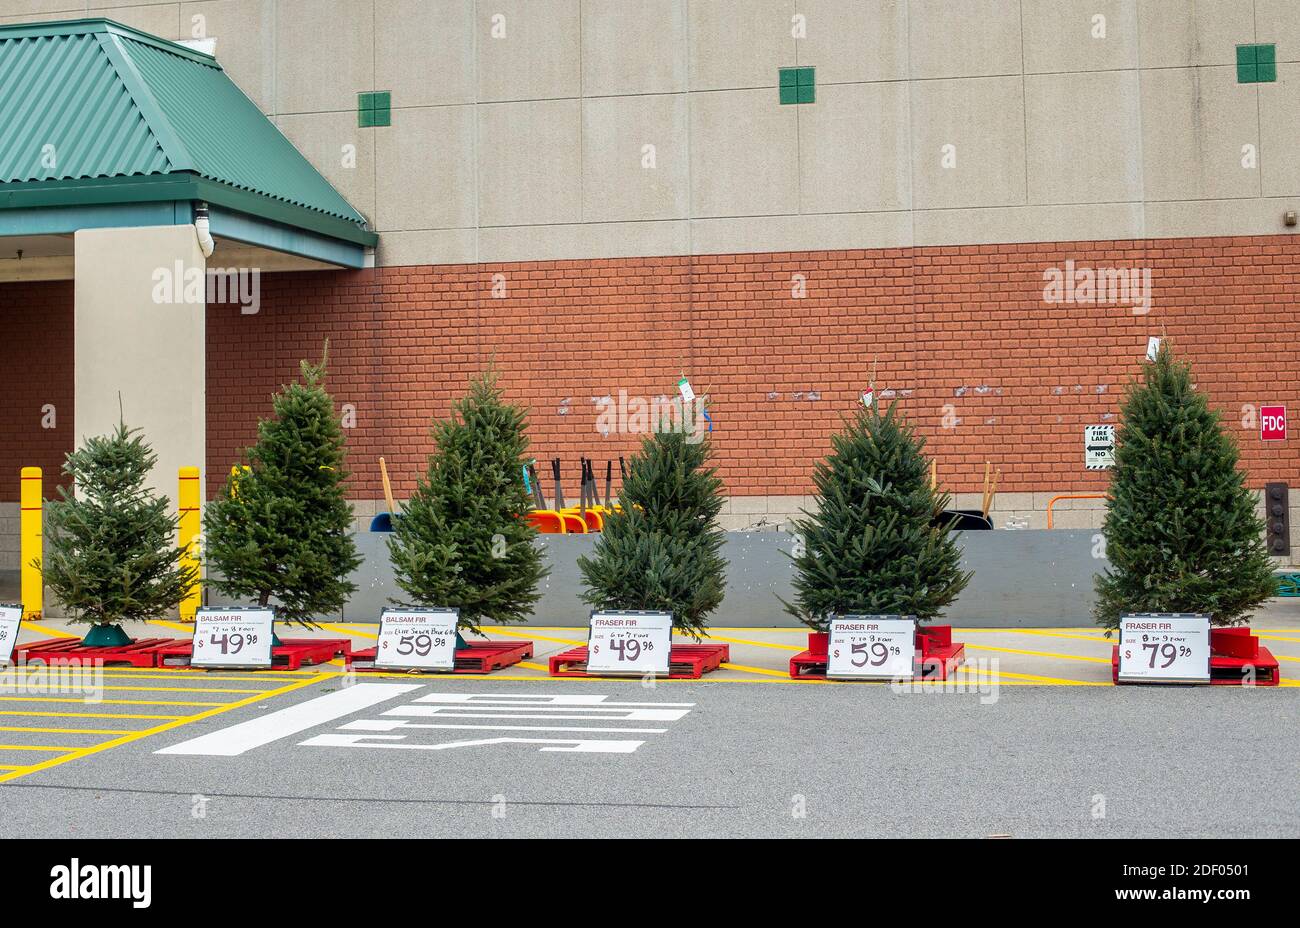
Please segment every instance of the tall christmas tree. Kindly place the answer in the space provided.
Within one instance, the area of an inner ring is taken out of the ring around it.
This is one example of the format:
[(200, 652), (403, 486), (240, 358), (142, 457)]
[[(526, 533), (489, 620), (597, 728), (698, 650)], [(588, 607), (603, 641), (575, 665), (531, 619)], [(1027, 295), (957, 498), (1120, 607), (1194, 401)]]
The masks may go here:
[(361, 562), (349, 532), (353, 514), (345, 497), (345, 440), (332, 400), (324, 387), (326, 359), (319, 365), (301, 362), (301, 382), (285, 386), (273, 399), (273, 418), (259, 421), (257, 443), (246, 452), (247, 466), (236, 469), (220, 496), (209, 504), (204, 518), (206, 554), (217, 574), (207, 582), (227, 595), (256, 601), (262, 607), (276, 600), (277, 618), (312, 627), (315, 619), (338, 612), (356, 587), (347, 578)]
[(409, 605), (459, 608), (460, 626), (478, 632), (483, 622), (522, 622), (539, 598), (537, 586), (546, 573), (536, 541), (537, 530), (525, 519), (532, 502), (520, 478), (528, 445), (525, 410), (506, 403), (491, 371), (472, 381), (468, 395), (454, 405), (450, 419), (433, 424), (434, 449), (426, 473), (399, 517), (394, 520), (389, 549), (398, 586), (406, 593)]
[(175, 544), (179, 518), (169, 513), (170, 503), (144, 485), (158, 458), (138, 432), (120, 423), (112, 435), (88, 438), (81, 448), (67, 456), (63, 471), (73, 482), (73, 491), (60, 487), (60, 500), (48, 504), (44, 526), (46, 559), (33, 561), (46, 583), (69, 610), (73, 620), (93, 624), (85, 643), (94, 647), (129, 643), (131, 639), (118, 623), (125, 620), (141, 621), (160, 618), (176, 607), (198, 580), (195, 568), (180, 565), (184, 551)]
[(1263, 541), (1264, 523), (1257, 514), (1255, 496), (1246, 488), (1235, 441), (1223, 430), (1218, 412), (1210, 408), (1207, 396), (1194, 388), (1189, 365), (1176, 361), (1166, 340), (1155, 361), (1146, 364), (1141, 382), (1131, 382), (1125, 395), (1103, 531), (1110, 568), (1096, 578), (1095, 620), (1104, 628), (1116, 629), (1124, 612), (1174, 612), (1210, 614), (1215, 625), (1236, 625), (1249, 618), (1248, 612), (1276, 592), (1276, 580)]
[(720, 605), (724, 595), (726, 562), (720, 553), (725, 534), (715, 524), (722, 506), (721, 483), (714, 467), (706, 467), (711, 451), (706, 437), (678, 429), (656, 433), (644, 440), (638, 453), (631, 458), (619, 501), (622, 511), (608, 516), (591, 557), (577, 559), (586, 589), (582, 599), (599, 609), (661, 611), (673, 612), (674, 626), (698, 640), (705, 629), (707, 616)]
[(951, 526), (940, 517), (950, 500), (929, 483), (924, 442), (891, 404), (883, 413), (878, 406), (860, 407), (843, 431), (832, 436), (832, 454), (817, 464), (814, 475), (819, 510), (795, 522), (794, 580), (795, 604), (785, 603), (788, 612), (814, 629), (825, 630), (834, 614), (895, 614), (916, 616), (919, 622), (938, 618), (968, 583), (971, 575), (959, 569), (961, 555)]

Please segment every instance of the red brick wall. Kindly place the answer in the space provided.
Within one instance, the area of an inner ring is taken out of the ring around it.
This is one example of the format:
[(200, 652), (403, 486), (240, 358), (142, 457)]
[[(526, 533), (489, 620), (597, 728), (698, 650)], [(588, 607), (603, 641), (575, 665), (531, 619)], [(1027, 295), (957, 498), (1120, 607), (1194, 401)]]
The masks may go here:
[[(1112, 421), (1125, 384), (1139, 369), (1148, 335), (1167, 331), (1239, 439), (1254, 485), (1276, 479), (1300, 482), (1295, 441), (1266, 445), (1239, 425), (1242, 405), (1278, 402), (1300, 410), (1300, 349), (1293, 335), (1300, 317), (1290, 298), (1300, 280), (1300, 238), (1274, 237), (1069, 243), (554, 262), (266, 275), (260, 313), (246, 316), (233, 307), (212, 307), (208, 316), (208, 464), (214, 476), (225, 471), (249, 442), (276, 386), (294, 376), (298, 358), (318, 357), (323, 339), (331, 339), (331, 386), (338, 402), (357, 406), (357, 427), (349, 433), (355, 498), (379, 498), (377, 457), (386, 456), (398, 496), (409, 492), (430, 448), (429, 419), (444, 415), (470, 375), (493, 358), (511, 397), (530, 406), (533, 453), (540, 459), (564, 456), (567, 496), (576, 494), (579, 455), (603, 461), (634, 450), (636, 437), (597, 433), (595, 397), (673, 395), (680, 370), (711, 398), (720, 473), (732, 495), (802, 494), (840, 414), (851, 409), (877, 358), (877, 390), (893, 389), (937, 456), (942, 483), (953, 492), (979, 491), (986, 459), (1002, 470), (1000, 491), (1101, 490), (1107, 477), (1083, 470), (1082, 427)], [(1043, 272), (1071, 259), (1080, 267), (1151, 267), (1154, 293), (1150, 315), (1135, 315), (1128, 306), (1045, 304)], [(791, 298), (795, 274), (806, 278), (807, 297)], [(490, 296), (496, 274), (504, 275), (505, 299)]]
[[(71, 281), (0, 284), (0, 410), (0, 502), (16, 502), (19, 498), (19, 476), (22, 466), (43, 467), (45, 495), (54, 496), (56, 486), (63, 482), (61, 472), (65, 453), (72, 450), (74, 381), (73, 374), (73, 286)], [(47, 403), (55, 406), (55, 429), (42, 428), (43, 408)]]

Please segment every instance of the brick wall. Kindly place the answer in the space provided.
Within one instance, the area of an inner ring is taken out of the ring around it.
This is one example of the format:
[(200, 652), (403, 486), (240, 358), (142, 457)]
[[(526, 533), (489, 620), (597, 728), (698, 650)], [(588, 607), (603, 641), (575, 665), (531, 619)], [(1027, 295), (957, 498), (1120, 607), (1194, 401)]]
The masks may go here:
[[(532, 452), (540, 459), (564, 456), (567, 495), (576, 495), (577, 457), (587, 455), (601, 461), (634, 451), (636, 436), (597, 433), (597, 400), (603, 397), (672, 395), (681, 370), (711, 396), (718, 464), (732, 496), (795, 496), (807, 493), (812, 465), (877, 364), (877, 389), (893, 392), (936, 454), (941, 481), (951, 492), (979, 492), (986, 460), (1001, 470), (1000, 493), (1101, 492), (1107, 477), (1083, 469), (1082, 428), (1114, 421), (1123, 386), (1139, 370), (1148, 334), (1168, 333), (1238, 437), (1253, 487), (1274, 479), (1300, 484), (1300, 458), (1291, 442), (1263, 445), (1256, 431), (1239, 428), (1243, 405), (1279, 402), (1300, 410), (1300, 349), (1292, 335), (1300, 318), (1290, 296), (1300, 279), (1300, 240), (1278, 237), (1066, 243), (398, 268), (358, 272), (266, 275), (257, 316), (220, 306), (209, 309), (208, 447), (211, 472), (222, 473), (250, 441), (277, 385), (294, 376), (297, 358), (318, 357), (325, 337), (331, 340), (331, 387), (339, 403), (356, 404), (357, 427), (349, 433), (354, 498), (379, 498), (377, 457), (386, 456), (399, 498), (409, 492), (430, 448), (429, 419), (444, 415), (470, 375), (494, 359), (510, 397), (531, 407)], [(1128, 305), (1048, 304), (1043, 299), (1045, 268), (1064, 268), (1068, 259), (1080, 268), (1151, 268), (1151, 313), (1138, 316)]]
[[(37, 466), (44, 469), (46, 496), (52, 496), (60, 482), (64, 454), (72, 449), (74, 381), (73, 370), (73, 286), (71, 281), (0, 284), (0, 410), (0, 502), (15, 503), (19, 500), (19, 472), (23, 466)], [(43, 406), (54, 405), (54, 428), (42, 428)]]

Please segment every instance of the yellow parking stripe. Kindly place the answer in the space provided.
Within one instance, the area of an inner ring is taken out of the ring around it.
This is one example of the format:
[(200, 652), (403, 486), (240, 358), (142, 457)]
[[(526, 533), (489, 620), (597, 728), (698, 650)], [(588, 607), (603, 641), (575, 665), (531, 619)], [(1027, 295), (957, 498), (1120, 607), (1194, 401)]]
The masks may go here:
[(320, 627), (338, 634), (348, 635), (366, 638), (374, 640), (378, 640), (378, 634), (360, 630), (350, 630), (342, 626), (335, 623), (321, 623)]
[[(270, 683), (287, 682), (280, 679), (271, 679), (260, 675), (238, 676), (225, 676), (202, 671), (191, 671), (187, 669), (159, 670), (148, 673), (125, 674), (117, 668), (109, 670), (55, 668), (25, 667), (30, 672), (26, 675), (38, 677), (45, 676), (83, 678), (88, 677), (115, 680), (163, 680), (176, 681), (187, 677), (197, 682), (213, 681), (218, 682), (253, 682)], [(13, 670), (0, 671), (0, 683), (20, 682), (22, 678), (13, 674)], [(292, 673), (290, 679), (303, 676), (299, 673)]]
[(741, 671), (762, 675), (789, 678), (789, 671), (780, 671), (730, 663), (723, 663), (719, 666), (726, 669)]
[(317, 674), (272, 690), (234, 702), (218, 705), (214, 708), (147, 729), (122, 736), (91, 747), (75, 749), (61, 757), (53, 758), (0, 776), (0, 783), (8, 782), (23, 776), (53, 767), (171, 730), (239, 708), (295, 691), (332, 677), (334, 674)]
[(127, 714), (98, 713), (90, 712), (83, 713), (77, 712), (45, 712), (35, 711), (5, 710), (0, 712), (0, 716), (59, 718), (88, 718), (121, 719), (169, 720), (187, 718), (183, 715)]
[(148, 686), (106, 686), (99, 688), (105, 691), (126, 692), (166, 692), (214, 694), (235, 694), (239, 695), (259, 693), (265, 691), (256, 689), (215, 688), (207, 687), (170, 687)]
[(1058, 632), (1039, 629), (1011, 628), (953, 628), (953, 636), (962, 636), (972, 634), (990, 633), (995, 634), (1018, 634), (1076, 640), (1081, 640), (1109, 644), (1114, 643), (1109, 639), (1095, 635), (1074, 634), (1065, 632)]
[(805, 647), (766, 642), (747, 639), (715, 635), (710, 632), (706, 632), (704, 637), (709, 640), (740, 644), (796, 653), (807, 649)]
[[(207, 707), (227, 705), (229, 703), (217, 702), (175, 701), (120, 700), (98, 700), (92, 703), (85, 698), (5, 696), (0, 696), (0, 701), (13, 702), (57, 703), (87, 705), (129, 705), (183, 707)], [(266, 691), (268, 694), (275, 691)]]
[(1300, 638), (1285, 637), (1274, 635), (1259, 634), (1255, 637), (1265, 640), (1296, 643), (1300, 643)]
[(0, 751), (12, 750), (21, 751), (35, 751), (50, 752), (73, 751), (78, 750), (78, 748), (63, 746), (14, 745), (0, 744)]
[(1100, 663), (1109, 665), (1112, 660), (1108, 657), (1095, 657), (1064, 654), (1053, 652), (1045, 652), (989, 646), (982, 646), (968, 644), (964, 646), (969, 650), (988, 651), (1066, 660)]
[(21, 627), (23, 631), (32, 631), (47, 636), (59, 638), (78, 638), (76, 634), (51, 628), (40, 624), (28, 621), (23, 621)]
[(11, 726), (0, 726), (0, 732), (22, 732), (68, 734), (104, 735), (128, 733), (132, 730), (114, 729), (78, 729), (56, 728)]
[(577, 646), (585, 646), (588, 642), (584, 640), (550, 637), (538, 635), (528, 632), (499, 629), (493, 629), (494, 633), (509, 637), (542, 640), (552, 642)]
[(183, 631), (192, 634), (195, 628), (193, 623), (188, 624), (173, 622), (166, 620), (151, 620), (148, 624), (164, 627), (175, 630)]

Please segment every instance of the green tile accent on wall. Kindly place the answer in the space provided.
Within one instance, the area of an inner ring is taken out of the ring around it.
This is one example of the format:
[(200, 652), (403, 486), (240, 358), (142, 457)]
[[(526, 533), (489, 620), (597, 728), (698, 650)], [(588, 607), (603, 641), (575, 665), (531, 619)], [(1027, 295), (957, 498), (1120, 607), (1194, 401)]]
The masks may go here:
[(1237, 79), (1239, 83), (1256, 83), (1277, 82), (1276, 58), (1276, 44), (1250, 44), (1236, 46)]
[(358, 125), (363, 128), (374, 127), (385, 127), (391, 125), (391, 92), (383, 92), (358, 93)]
[(815, 67), (802, 67), (800, 68), (785, 68), (779, 69), (779, 95), (781, 104), (802, 104), (815, 102)]

